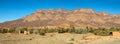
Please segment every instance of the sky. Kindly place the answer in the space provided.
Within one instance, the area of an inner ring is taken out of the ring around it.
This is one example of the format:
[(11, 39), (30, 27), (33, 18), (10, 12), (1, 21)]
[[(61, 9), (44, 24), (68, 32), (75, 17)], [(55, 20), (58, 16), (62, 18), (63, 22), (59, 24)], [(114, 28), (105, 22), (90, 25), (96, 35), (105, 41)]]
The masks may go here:
[(55, 9), (63, 8), (67, 10), (71, 10), (81, 8), (88, 8), (93, 9), (98, 12), (104, 12), (102, 11), (112, 14), (120, 14), (120, 0), (0, 0), (0, 22), (2, 22), (14, 20), (24, 17), (31, 14), (32, 12), (33, 14), (36, 10), (43, 9), (52, 9), (50, 8)]

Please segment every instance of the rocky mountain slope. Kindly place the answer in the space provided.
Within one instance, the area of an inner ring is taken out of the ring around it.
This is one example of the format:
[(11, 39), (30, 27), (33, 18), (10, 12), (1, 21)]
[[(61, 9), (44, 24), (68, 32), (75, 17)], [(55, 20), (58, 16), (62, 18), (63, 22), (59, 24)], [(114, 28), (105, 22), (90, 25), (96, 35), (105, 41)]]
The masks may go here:
[(107, 13), (103, 12), (95, 12), (94, 10), (90, 9), (86, 9), (80, 8), (82, 9), (70, 10), (72, 11), (68, 10), (61, 9), (55, 10), (51, 9), (49, 10), (39, 10), (34, 13), (33, 13), (30, 15), (20, 19), (12, 21), (1, 23), (0, 24), (0, 28), (4, 28), (5, 27), (9, 28), (16, 27), (69, 27), (70, 25), (74, 25), (76, 27), (87, 27), (85, 26), (94, 27), (107, 27), (105, 28), (112, 27), (120, 27), (120, 15), (111, 15)]

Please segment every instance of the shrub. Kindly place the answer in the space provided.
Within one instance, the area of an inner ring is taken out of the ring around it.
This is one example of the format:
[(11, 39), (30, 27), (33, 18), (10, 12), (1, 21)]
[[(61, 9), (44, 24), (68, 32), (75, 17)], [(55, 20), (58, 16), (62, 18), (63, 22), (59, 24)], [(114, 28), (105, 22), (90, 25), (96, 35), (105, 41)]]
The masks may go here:
[(51, 28), (51, 29), (46, 30), (46, 33), (52, 33), (57, 32), (57, 29), (55, 29)]
[(40, 32), (39, 34), (43, 36), (45, 36), (45, 32)]
[(110, 31), (120, 31), (120, 28), (117, 28), (114, 27), (110, 28)]
[(58, 33), (64, 33), (68, 32), (69, 29), (61, 28), (59, 28), (58, 31)]
[(80, 34), (84, 34), (89, 33), (89, 30), (87, 29), (77, 29), (76, 28), (75, 33)]
[(21, 33), (24, 33), (24, 31), (28, 31), (28, 29), (27, 28), (24, 28), (20, 29)]
[(41, 29), (37, 31), (39, 32), (38, 33), (43, 36), (45, 35), (46, 31), (47, 30)]
[(0, 29), (0, 33), (2, 33), (2, 29)]
[(70, 41), (75, 41), (75, 39), (73, 38), (71, 38)]
[(96, 35), (104, 36), (108, 36), (110, 32), (109, 29), (101, 28), (97, 28), (99, 29), (95, 29), (92, 33), (94, 33)]
[(72, 27), (68, 28), (69, 29), (68, 32), (70, 33), (74, 33), (75, 31), (75, 27), (70, 26)]
[(4, 29), (3, 28), (2, 33), (7, 33), (8, 31), (8, 29)]
[(15, 33), (15, 29), (11, 29), (10, 28), (9, 33)]
[(19, 33), (20, 35), (21, 31), (20, 29), (19, 29), (15, 29), (15, 33)]
[(35, 34), (39, 34), (39, 30), (41, 29), (34, 29), (33, 32)]
[(29, 29), (28, 32), (29, 30), (30, 34), (32, 34), (34, 30), (35, 29)]
[(75, 32), (77, 34), (82, 34), (82, 29), (76, 29)]

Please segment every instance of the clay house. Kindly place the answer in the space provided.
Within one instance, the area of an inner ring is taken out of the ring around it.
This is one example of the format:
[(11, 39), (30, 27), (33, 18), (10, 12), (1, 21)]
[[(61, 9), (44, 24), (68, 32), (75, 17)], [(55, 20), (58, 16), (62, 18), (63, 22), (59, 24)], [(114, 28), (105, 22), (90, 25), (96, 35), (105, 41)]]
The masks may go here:
[(25, 36), (26, 35), (30, 34), (30, 32), (28, 31), (24, 31)]
[(110, 32), (110, 35), (115, 36), (120, 36), (120, 32), (116, 31), (114, 32)]

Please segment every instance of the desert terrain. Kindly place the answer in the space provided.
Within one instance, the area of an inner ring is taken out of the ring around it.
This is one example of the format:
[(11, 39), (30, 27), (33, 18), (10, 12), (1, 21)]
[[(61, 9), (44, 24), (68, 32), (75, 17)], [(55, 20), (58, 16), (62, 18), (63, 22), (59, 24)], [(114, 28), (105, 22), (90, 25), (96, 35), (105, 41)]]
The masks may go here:
[(90, 33), (86, 34), (79, 34), (65, 33), (59, 34), (61, 33), (45, 33), (47, 34), (43, 36), (41, 35), (35, 34), (23, 35), (25, 34), (20, 34), (6, 33), (4, 34), (0, 33), (0, 44), (119, 44), (120, 42), (120, 37), (116, 36), (97, 36), (93, 34)]
[[(104, 12), (97, 12), (92, 9), (86, 9), (82, 8), (80, 9), (70, 10), (60, 9), (56, 10), (52, 9), (48, 10), (38, 10), (35, 12), (29, 15), (22, 18), (11, 21), (7, 21), (2, 23), (0, 23), (0, 33), (4, 33), (5, 34), (0, 34), (0, 44), (120, 44), (120, 37), (115, 36), (111, 36), (110, 33), (115, 31), (120, 32), (120, 15), (114, 15)], [(19, 33), (24, 33), (24, 31), (27, 31), (31, 33), (36, 33), (35, 34), (31, 34), (25, 35), (23, 34), (16, 34)], [(58, 32), (59, 33), (54, 33), (54, 32)], [(39, 33), (41, 34), (36, 34), (37, 33)], [(86, 34), (83, 33), (88, 33)], [(102, 36), (99, 36), (100, 35)]]
[(120, 44), (120, 5), (120, 0), (0, 0), (0, 44)]

